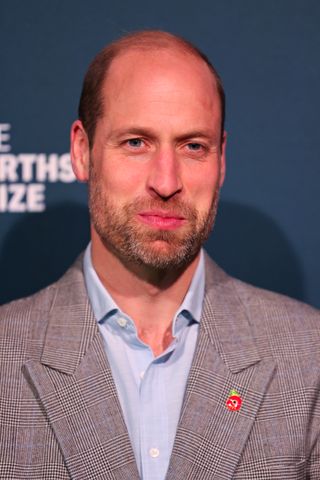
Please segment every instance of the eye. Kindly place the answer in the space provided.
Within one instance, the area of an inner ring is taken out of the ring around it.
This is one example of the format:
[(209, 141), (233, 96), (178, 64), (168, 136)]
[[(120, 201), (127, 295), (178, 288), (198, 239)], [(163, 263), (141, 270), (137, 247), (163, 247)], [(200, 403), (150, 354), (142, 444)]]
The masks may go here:
[(188, 149), (195, 152), (198, 151), (202, 150), (203, 148), (203, 147), (200, 143), (194, 142), (190, 142), (192, 143), (188, 143), (187, 146)]
[(129, 146), (135, 148), (139, 148), (143, 146), (144, 144), (143, 140), (139, 138), (130, 138), (132, 139), (128, 139), (126, 142)]
[(200, 159), (205, 158), (209, 151), (209, 147), (204, 143), (200, 143), (196, 141), (191, 141), (187, 143), (186, 142), (183, 148), (184, 149), (184, 153), (191, 158), (198, 159)]

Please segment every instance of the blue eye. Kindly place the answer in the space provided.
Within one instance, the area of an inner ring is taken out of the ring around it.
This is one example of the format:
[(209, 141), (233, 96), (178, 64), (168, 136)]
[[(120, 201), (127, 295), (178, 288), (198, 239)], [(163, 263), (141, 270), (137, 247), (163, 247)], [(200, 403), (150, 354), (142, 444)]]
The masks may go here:
[(193, 151), (197, 151), (201, 149), (202, 147), (202, 145), (198, 143), (190, 143), (187, 145), (189, 149)]
[(142, 146), (143, 142), (141, 139), (137, 138), (131, 138), (133, 139), (129, 139), (127, 142), (130, 147), (138, 148)]

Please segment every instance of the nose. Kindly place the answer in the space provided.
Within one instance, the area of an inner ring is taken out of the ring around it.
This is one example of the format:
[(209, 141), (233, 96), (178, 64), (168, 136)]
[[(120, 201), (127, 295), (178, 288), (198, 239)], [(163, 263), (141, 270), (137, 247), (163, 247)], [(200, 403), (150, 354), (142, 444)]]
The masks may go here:
[(176, 195), (182, 191), (181, 171), (180, 173), (181, 166), (173, 148), (167, 147), (155, 153), (151, 161), (151, 166), (148, 178), (147, 187), (152, 196), (160, 197), (164, 199), (168, 199)]

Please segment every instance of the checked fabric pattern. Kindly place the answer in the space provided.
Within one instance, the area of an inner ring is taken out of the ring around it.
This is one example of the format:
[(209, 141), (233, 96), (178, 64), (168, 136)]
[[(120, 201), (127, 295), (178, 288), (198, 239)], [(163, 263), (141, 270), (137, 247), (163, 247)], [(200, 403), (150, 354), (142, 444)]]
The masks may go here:
[[(273, 480), (320, 479), (320, 316), (317, 310), (283, 296), (257, 289), (228, 276), (206, 257), (206, 292), (197, 346), (188, 381), (182, 410), (166, 480)], [(13, 302), (0, 308), (0, 479), (28, 480), (89, 480), (138, 480), (138, 473), (111, 372), (105, 354), (101, 337), (89, 303), (84, 283), (81, 257), (58, 282), (29, 298)], [(226, 409), (226, 401), (232, 388), (238, 392), (243, 402), (239, 411)]]

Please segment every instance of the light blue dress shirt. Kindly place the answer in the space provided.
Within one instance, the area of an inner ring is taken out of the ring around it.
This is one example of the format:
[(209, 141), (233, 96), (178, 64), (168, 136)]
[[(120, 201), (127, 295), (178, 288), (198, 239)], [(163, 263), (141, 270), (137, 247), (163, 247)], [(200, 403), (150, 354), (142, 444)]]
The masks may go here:
[(150, 347), (139, 339), (133, 320), (122, 312), (100, 281), (93, 267), (91, 259), (91, 247), (89, 243), (84, 256), (84, 271), (86, 286), (95, 317), (104, 340), (106, 354), (110, 365), (141, 479), (146, 480), (165, 480), (178, 423), (187, 380), (196, 344), (204, 294), (204, 263), (203, 252), (201, 252), (200, 260), (187, 293), (173, 320), (172, 332), (174, 339), (168, 348), (160, 355), (155, 357)]

